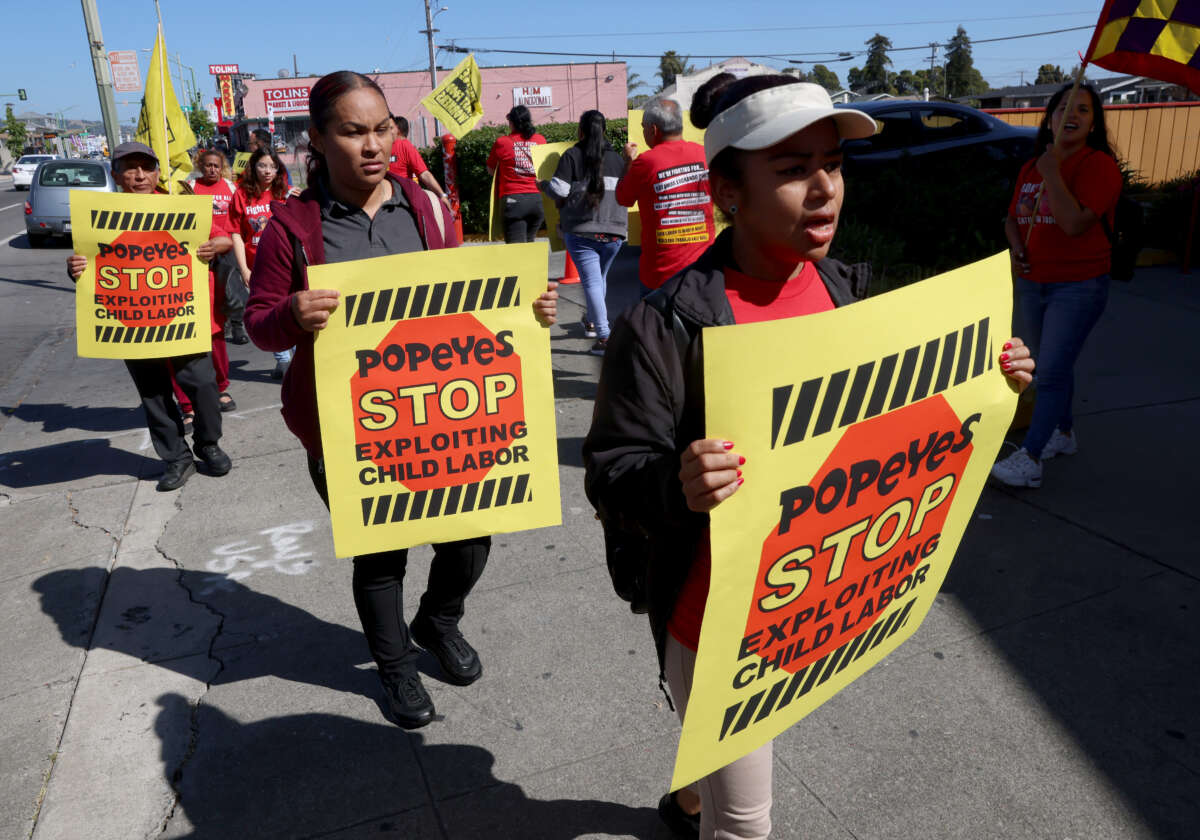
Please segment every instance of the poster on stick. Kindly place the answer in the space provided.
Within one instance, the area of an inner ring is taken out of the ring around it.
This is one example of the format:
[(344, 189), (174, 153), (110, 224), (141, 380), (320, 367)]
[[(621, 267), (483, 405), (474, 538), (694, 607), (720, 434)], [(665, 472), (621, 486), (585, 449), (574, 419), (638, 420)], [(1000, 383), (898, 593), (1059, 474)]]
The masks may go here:
[(211, 347), (209, 284), (209, 266), (195, 256), (195, 249), (210, 237), (212, 205), (208, 196), (141, 195), (72, 191), (70, 195), (71, 223), (75, 252), (87, 258), (87, 267), (76, 283), (77, 355), (88, 358), (147, 359), (208, 352)]
[(341, 293), (341, 303), (315, 341), (316, 386), (335, 547), (339, 556), (359, 555), (427, 543), (555, 525), (561, 520), (549, 333), (535, 318), (531, 303), (547, 288), (546, 246), (533, 243), (438, 250), (310, 267), (309, 288), (335, 289)]
[(1002, 254), (908, 287), (829, 312), (778, 321), (705, 329), (706, 436), (730, 440), (745, 458), (743, 486), (711, 513), (711, 582), (701, 631), (696, 668), (672, 781), (675, 790), (766, 744), (874, 666), (918, 629), (939, 591), (1013, 415), (1018, 397), (996, 361), (1012, 319), (1009, 257)]

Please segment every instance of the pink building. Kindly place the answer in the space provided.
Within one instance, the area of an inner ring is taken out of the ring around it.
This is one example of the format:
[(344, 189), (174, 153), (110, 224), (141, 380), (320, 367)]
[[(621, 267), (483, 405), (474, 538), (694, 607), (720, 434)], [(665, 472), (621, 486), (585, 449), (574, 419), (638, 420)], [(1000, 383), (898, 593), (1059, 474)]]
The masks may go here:
[[(577, 121), (585, 110), (596, 108), (610, 118), (625, 118), (627, 111), (627, 69), (625, 63), (599, 63), (481, 67), (484, 114), (481, 124), (503, 125), (506, 113), (516, 104), (523, 103), (531, 110), (535, 124)], [(275, 115), (275, 134), (286, 142), (291, 150), (299, 134), (307, 128), (308, 93), (318, 77), (244, 80), (248, 91), (242, 101), (248, 129), (266, 127), (269, 103)], [(391, 112), (410, 121), (410, 139), (419, 146), (432, 144), (434, 135), (433, 117), (419, 102), (431, 90), (428, 71), (371, 74), (385, 92)], [(447, 72), (439, 72), (439, 82)]]

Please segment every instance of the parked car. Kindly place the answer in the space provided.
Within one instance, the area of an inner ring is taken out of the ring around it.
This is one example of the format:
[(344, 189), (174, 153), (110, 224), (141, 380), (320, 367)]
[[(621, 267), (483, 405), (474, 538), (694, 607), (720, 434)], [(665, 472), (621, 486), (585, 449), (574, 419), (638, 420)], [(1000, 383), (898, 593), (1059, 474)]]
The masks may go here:
[(915, 158), (939, 157), (955, 152), (978, 152), (1007, 169), (1011, 166), (1013, 177), (1022, 163), (1032, 156), (1037, 129), (1012, 126), (995, 117), (973, 108), (955, 103), (897, 100), (883, 100), (870, 102), (857, 102), (844, 106), (865, 112), (877, 122), (878, 130), (872, 137), (846, 141), (842, 147), (849, 169), (863, 169), (891, 163), (906, 155)]
[(47, 160), (38, 166), (30, 186), (30, 195), (25, 204), (25, 222), (29, 242), (34, 248), (44, 245), (51, 236), (70, 236), (70, 193), (74, 190), (103, 191), (116, 192), (116, 186), (109, 163), (75, 159)]
[(29, 189), (32, 179), (39, 164), (45, 161), (60, 158), (56, 154), (29, 154), (21, 157), (12, 167), (13, 185), (15, 189)]

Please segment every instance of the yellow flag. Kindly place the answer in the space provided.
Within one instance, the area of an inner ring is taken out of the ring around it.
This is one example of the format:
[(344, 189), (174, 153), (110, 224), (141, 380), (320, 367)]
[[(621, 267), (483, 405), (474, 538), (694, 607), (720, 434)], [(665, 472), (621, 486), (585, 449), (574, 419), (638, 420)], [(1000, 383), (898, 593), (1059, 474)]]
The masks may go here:
[(150, 62), (135, 138), (153, 149), (160, 163), (160, 186), (169, 192), (175, 192), (174, 183), (186, 179), (193, 169), (188, 150), (198, 144), (189, 122), (179, 105), (170, 78), (164, 39), (160, 26)]
[(484, 114), (481, 98), (482, 86), (480, 71), (472, 53), (459, 63), (446, 79), (422, 100), (422, 104), (439, 120), (445, 125), (447, 130), (458, 139), (473, 129)]

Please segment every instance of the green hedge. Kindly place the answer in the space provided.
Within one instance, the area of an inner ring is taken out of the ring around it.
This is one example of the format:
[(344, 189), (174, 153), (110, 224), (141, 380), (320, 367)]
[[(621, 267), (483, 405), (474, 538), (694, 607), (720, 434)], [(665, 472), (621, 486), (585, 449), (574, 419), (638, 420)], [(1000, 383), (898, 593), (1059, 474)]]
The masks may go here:
[[(486, 160), (496, 139), (509, 131), (506, 126), (486, 126), (475, 129), (457, 142), (456, 149), (458, 168), (458, 185), (462, 211), (464, 234), (486, 234), (488, 229), (489, 195), (491, 180), (486, 168)], [(579, 123), (549, 123), (535, 127), (550, 143), (577, 140)], [(627, 119), (611, 119), (607, 123), (607, 136), (616, 150), (622, 149), (627, 141)], [(419, 150), (426, 164), (439, 180), (444, 183), (444, 174), (441, 145)]]

